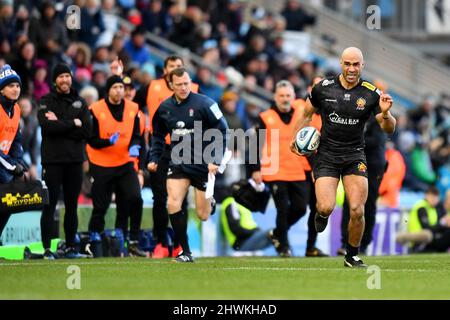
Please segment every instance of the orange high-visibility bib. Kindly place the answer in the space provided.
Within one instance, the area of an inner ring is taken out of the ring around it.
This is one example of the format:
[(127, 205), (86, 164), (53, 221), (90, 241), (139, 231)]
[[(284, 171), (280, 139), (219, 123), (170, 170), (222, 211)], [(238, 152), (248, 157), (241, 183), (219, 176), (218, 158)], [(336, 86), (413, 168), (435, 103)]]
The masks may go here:
[[(260, 115), (266, 127), (266, 138), (262, 153), (261, 166), (261, 172), (264, 181), (270, 182), (273, 181), (304, 181), (306, 178), (304, 170), (304, 166), (302, 158), (293, 153), (290, 149), (290, 145), (295, 125), (295, 119), (299, 116), (300, 109), (293, 105), (294, 113), (291, 121), (289, 124), (285, 124), (275, 110), (271, 109), (264, 111)], [(273, 142), (277, 145), (272, 145), (271, 138), (274, 130), (278, 129), (279, 135), (279, 140)], [(272, 169), (279, 167), (275, 171)], [(278, 164), (276, 160), (278, 157)]]
[(12, 144), (16, 136), (19, 127), (20, 117), (20, 107), (16, 104), (13, 106), (14, 110), (14, 114), (12, 118), (10, 118), (2, 106), (0, 104), (0, 150), (6, 155), (8, 154)]
[(114, 145), (99, 149), (92, 148), (91, 146), (87, 145), (86, 149), (90, 162), (103, 167), (114, 167), (123, 165), (131, 161), (129, 154), (129, 145), (132, 137), (135, 118), (139, 109), (136, 103), (126, 100), (125, 103), (122, 122), (115, 120), (110, 111), (104, 99), (100, 100), (100, 101), (93, 103), (90, 107), (99, 124), (99, 134), (101, 139), (109, 139), (115, 132), (119, 132), (120, 134), (118, 141)]

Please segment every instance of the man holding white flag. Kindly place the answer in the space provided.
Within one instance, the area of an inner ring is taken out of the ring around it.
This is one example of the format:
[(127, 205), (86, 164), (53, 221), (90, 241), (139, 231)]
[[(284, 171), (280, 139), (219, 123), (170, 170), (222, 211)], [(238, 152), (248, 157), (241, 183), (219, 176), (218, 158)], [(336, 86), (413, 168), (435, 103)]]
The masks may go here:
[[(169, 84), (174, 92), (173, 96), (162, 102), (152, 120), (153, 132), (148, 168), (151, 172), (155, 172), (162, 155), (166, 136), (169, 132), (171, 136), (171, 158), (167, 175), (168, 211), (172, 227), (181, 244), (183, 250), (174, 261), (181, 262), (193, 262), (188, 242), (187, 231), (187, 220), (183, 218), (187, 213), (182, 210), (182, 203), (191, 185), (195, 188), (195, 199), (197, 215), (203, 221), (207, 220), (214, 211), (215, 200), (212, 196), (207, 198), (205, 194), (208, 182), (208, 177), (217, 173), (221, 164), (225, 164), (224, 157), (227, 141), (227, 132), (228, 126), (217, 104), (211, 99), (203, 95), (191, 92), (191, 79), (185, 68), (179, 68), (172, 71), (169, 76)], [(214, 179), (209, 178), (210, 185)]]

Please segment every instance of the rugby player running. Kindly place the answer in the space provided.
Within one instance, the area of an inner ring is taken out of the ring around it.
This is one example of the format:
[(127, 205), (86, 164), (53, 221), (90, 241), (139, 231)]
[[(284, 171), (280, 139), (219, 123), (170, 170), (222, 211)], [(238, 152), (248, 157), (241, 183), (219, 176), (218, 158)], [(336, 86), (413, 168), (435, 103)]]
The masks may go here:
[(317, 232), (323, 232), (327, 225), (329, 217), (335, 206), (336, 193), (339, 181), (341, 177), (350, 208), (350, 218), (348, 226), (348, 234), (347, 253), (344, 259), (344, 266), (359, 268), (368, 267), (358, 256), (360, 244), (365, 226), (364, 217), (364, 207), (368, 194), (367, 165), (364, 150), (364, 126), (371, 113), (373, 113), (382, 130), (389, 134), (394, 133), (396, 121), (389, 111), (394, 103), (391, 96), (382, 92), (372, 84), (361, 79), (361, 73), (364, 66), (364, 61), (362, 51), (355, 47), (349, 47), (343, 51), (340, 61), (342, 72), (339, 76), (327, 78), (315, 85), (306, 103), (305, 110), (298, 119), (291, 145), (292, 152), (300, 155), (295, 146), (295, 137), (298, 131), (309, 125), (312, 115), (316, 110), (320, 113), (322, 120), (321, 141), (314, 161), (313, 170), (317, 200), (317, 212), (315, 216), (315, 225)]

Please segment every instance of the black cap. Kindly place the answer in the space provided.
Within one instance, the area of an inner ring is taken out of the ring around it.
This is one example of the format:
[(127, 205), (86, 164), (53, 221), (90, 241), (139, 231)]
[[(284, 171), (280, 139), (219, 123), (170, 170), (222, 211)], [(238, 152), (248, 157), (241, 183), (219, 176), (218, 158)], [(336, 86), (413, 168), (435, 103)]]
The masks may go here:
[(134, 82), (129, 76), (125, 76), (123, 79), (123, 81), (124, 85), (132, 88), (135, 88), (136, 86)]
[(109, 93), (110, 88), (115, 84), (118, 83), (120, 83), (124, 84), (123, 80), (120, 76), (116, 75), (113, 75), (107, 79), (106, 84), (106, 95), (110, 94)]
[(72, 77), (72, 73), (70, 68), (67, 64), (63, 63), (59, 63), (53, 68), (52, 75), (52, 81), (55, 82), (57, 77), (62, 74), (65, 73), (69, 73)]

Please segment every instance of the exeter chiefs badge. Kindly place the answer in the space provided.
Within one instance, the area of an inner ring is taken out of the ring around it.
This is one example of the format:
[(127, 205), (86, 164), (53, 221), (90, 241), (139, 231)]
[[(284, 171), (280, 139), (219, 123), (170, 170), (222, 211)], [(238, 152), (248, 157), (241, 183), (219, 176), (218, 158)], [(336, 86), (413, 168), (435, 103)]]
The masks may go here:
[(366, 104), (366, 100), (364, 98), (360, 97), (361, 98), (358, 98), (356, 102), (357, 106), (356, 110), (364, 110)]
[(366, 172), (367, 171), (367, 167), (364, 163), (360, 162), (358, 165), (358, 171), (362, 172)]

